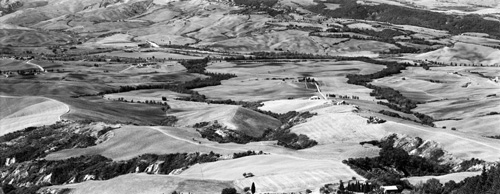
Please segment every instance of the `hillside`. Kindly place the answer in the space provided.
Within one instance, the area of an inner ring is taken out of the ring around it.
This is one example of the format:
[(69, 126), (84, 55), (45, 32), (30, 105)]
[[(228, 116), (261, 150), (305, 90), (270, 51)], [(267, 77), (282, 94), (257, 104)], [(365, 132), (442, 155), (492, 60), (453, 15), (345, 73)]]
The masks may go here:
[(47, 192), (56, 191), (66, 188), (72, 189), (72, 193), (77, 194), (99, 193), (104, 194), (159, 194), (170, 193), (174, 191), (178, 191), (196, 193), (219, 193), (222, 189), (234, 186), (231, 181), (226, 181), (203, 180), (197, 179), (187, 179), (173, 176), (163, 175), (131, 174), (104, 181), (89, 181), (82, 183), (59, 186), (53, 186), (43, 189)]
[(51, 99), (36, 97), (16, 97), (0, 96), (0, 105), (2, 109), (0, 116), (0, 135), (2, 135), (29, 127), (47, 125), (52, 124), (60, 120), (62, 115), (68, 113), (70, 110), (67, 104)]
[(457, 43), (451, 47), (446, 47), (433, 51), (426, 53), (420, 54), (415, 56), (416, 59), (434, 61), (442, 63), (451, 64), (449, 63), (458, 64), (465, 64), (469, 65), (473, 64), (478, 65), (485, 65), (489, 66), (496, 65), (500, 64), (500, 60), (499, 56), (500, 50), (485, 46), (463, 43)]
[[(500, 4), (497, 0), (179, 0), (0, 0), (0, 173), (0, 191), (10, 194), (129, 193), (226, 193), (229, 189), (241, 194), (254, 183), (258, 193), (348, 193), (353, 192), (376, 193), (384, 186), (397, 185), (401, 193), (468, 194), (473, 190), (494, 192), (500, 188), (495, 181), (486, 181), (486, 177), (497, 177), (500, 164), (500, 51)], [(426, 192), (435, 187), (438, 191)]]
[[(269, 128), (273, 129), (278, 127), (282, 124), (278, 120), (269, 116), (244, 108), (237, 106), (223, 105), (225, 106), (218, 106), (201, 110), (200, 109), (196, 109), (188, 111), (181, 111), (177, 113), (173, 113), (172, 115), (176, 116), (179, 120), (176, 125), (183, 126), (192, 126), (197, 123), (204, 122), (209, 122), (216, 121), (230, 129), (237, 130), (242, 132), (250, 136), (258, 137), (261, 136), (264, 131)], [(180, 110), (174, 109), (175, 112)]]

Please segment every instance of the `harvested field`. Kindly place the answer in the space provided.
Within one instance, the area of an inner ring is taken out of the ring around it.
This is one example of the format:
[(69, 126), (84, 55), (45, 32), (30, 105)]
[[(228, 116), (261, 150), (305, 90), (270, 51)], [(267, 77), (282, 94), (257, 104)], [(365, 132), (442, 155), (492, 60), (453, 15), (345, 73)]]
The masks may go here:
[(482, 135), (483, 136), (493, 136), (500, 135), (500, 115), (488, 115), (490, 116), (475, 117), (471, 118), (467, 118), (460, 120), (447, 120), (436, 122), (437, 127), (445, 127), (450, 130), (453, 128), (460, 131), (465, 132)]
[[(277, 155), (262, 155), (258, 156), (252, 156), (236, 159), (196, 165), (192, 167), (180, 174), (181, 177), (198, 177), (202, 176), (209, 179), (220, 180), (234, 180), (235, 185), (241, 189), (250, 186), (254, 181), (258, 188), (258, 192), (282, 192), (304, 190), (308, 188), (314, 189), (323, 184), (328, 183), (336, 182), (349, 179), (354, 176), (361, 180), (363, 179), (348, 167), (342, 163), (329, 160), (310, 160)], [(256, 177), (247, 178), (243, 178), (242, 173), (249, 172), (253, 173)]]
[[(410, 99), (427, 103), (418, 105), (415, 111), (428, 114), (436, 119), (458, 119), (476, 117), (485, 115), (498, 109), (500, 102), (498, 97), (486, 97), (491, 94), (500, 94), (500, 85), (487, 78), (471, 73), (472, 70), (464, 69), (457, 67), (432, 67), (431, 70), (427, 71), (419, 67), (412, 67), (400, 74), (376, 80), (372, 83), (381, 86), (387, 86), (397, 90)], [(491, 68), (493, 70), (498, 68)]]
[(138, 103), (130, 103), (115, 101), (110, 101), (97, 97), (74, 98), (55, 96), (53, 98), (58, 100), (70, 106), (71, 111), (63, 116), (64, 119), (75, 120), (87, 120), (101, 121), (111, 123), (121, 123), (141, 125), (160, 125), (165, 118), (166, 114), (162, 109), (163, 106)]
[[(139, 127), (135, 126), (125, 126), (121, 128), (114, 130), (114, 135), (112, 138), (105, 142), (96, 146), (85, 148), (64, 150), (47, 155), (46, 159), (51, 160), (58, 160), (85, 155), (97, 155), (97, 154), (116, 160), (126, 160), (140, 155), (149, 153), (154, 154), (163, 154), (189, 152), (200, 152), (207, 153), (211, 151), (223, 154), (231, 154), (235, 152), (240, 152), (237, 150), (228, 150), (205, 146), (208, 142), (200, 137), (194, 129), (188, 129), (168, 128), (165, 133), (175, 130), (186, 131), (190, 138), (195, 138), (196, 140), (185, 138), (187, 139), (181, 139), (176, 136), (171, 136), (163, 134), (162, 132), (146, 126)], [(199, 145), (198, 140), (203, 143)]]
[(2, 110), (0, 114), (0, 135), (2, 135), (29, 127), (47, 125), (53, 124), (61, 119), (61, 115), (65, 114), (70, 111), (69, 107), (65, 104), (52, 99), (40, 97), (14, 97), (0, 96), (0, 106)]
[(233, 187), (233, 183), (229, 181), (203, 180), (201, 179), (187, 179), (176, 176), (139, 174), (128, 174), (104, 181), (87, 181), (82, 183), (53, 186), (47, 188), (59, 189), (66, 188), (72, 189), (72, 194), (86, 194), (90, 193), (111, 194), (158, 194), (171, 193), (175, 191), (183, 193), (219, 193), (223, 188)]
[(227, 73), (235, 73), (238, 77), (223, 81), (222, 85), (197, 89), (200, 93), (204, 94), (211, 98), (226, 99), (229, 97), (234, 100), (254, 101), (267, 100), (277, 100), (291, 98), (311, 97), (317, 89), (314, 87), (307, 87), (304, 82), (297, 82), (296, 78), (301, 77), (312, 77), (320, 83), (321, 88), (324, 93), (332, 93), (346, 95), (356, 95), (366, 99), (373, 99), (369, 96), (370, 90), (364, 87), (347, 84), (345, 76), (350, 73), (354, 73), (369, 74), (381, 70), (384, 66), (355, 61), (315, 61), (301, 62), (252, 62), (251, 63), (239, 62), (234, 63), (228, 62), (216, 62), (210, 63), (207, 69), (212, 72)]

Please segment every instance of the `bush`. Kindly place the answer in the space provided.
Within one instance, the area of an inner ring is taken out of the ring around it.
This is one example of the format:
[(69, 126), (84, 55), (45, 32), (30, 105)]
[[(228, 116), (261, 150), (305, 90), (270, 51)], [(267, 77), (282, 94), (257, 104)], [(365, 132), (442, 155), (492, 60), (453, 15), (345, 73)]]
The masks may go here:
[(237, 194), (237, 190), (234, 188), (224, 188), (221, 193), (222, 194)]

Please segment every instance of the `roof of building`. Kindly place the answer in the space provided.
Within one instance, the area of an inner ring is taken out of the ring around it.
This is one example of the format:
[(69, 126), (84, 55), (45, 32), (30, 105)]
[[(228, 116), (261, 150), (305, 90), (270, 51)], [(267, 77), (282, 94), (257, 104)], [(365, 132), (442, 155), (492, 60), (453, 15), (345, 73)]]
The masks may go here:
[(387, 191), (388, 190), (398, 190), (398, 187), (396, 186), (383, 186), (381, 187), (382, 189)]

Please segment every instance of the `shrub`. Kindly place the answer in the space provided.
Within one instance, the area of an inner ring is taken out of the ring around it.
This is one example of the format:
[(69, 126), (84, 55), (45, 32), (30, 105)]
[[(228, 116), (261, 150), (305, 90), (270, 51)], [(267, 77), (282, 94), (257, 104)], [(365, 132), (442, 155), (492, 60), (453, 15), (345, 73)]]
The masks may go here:
[(224, 188), (221, 193), (222, 194), (237, 194), (237, 190), (234, 188)]

